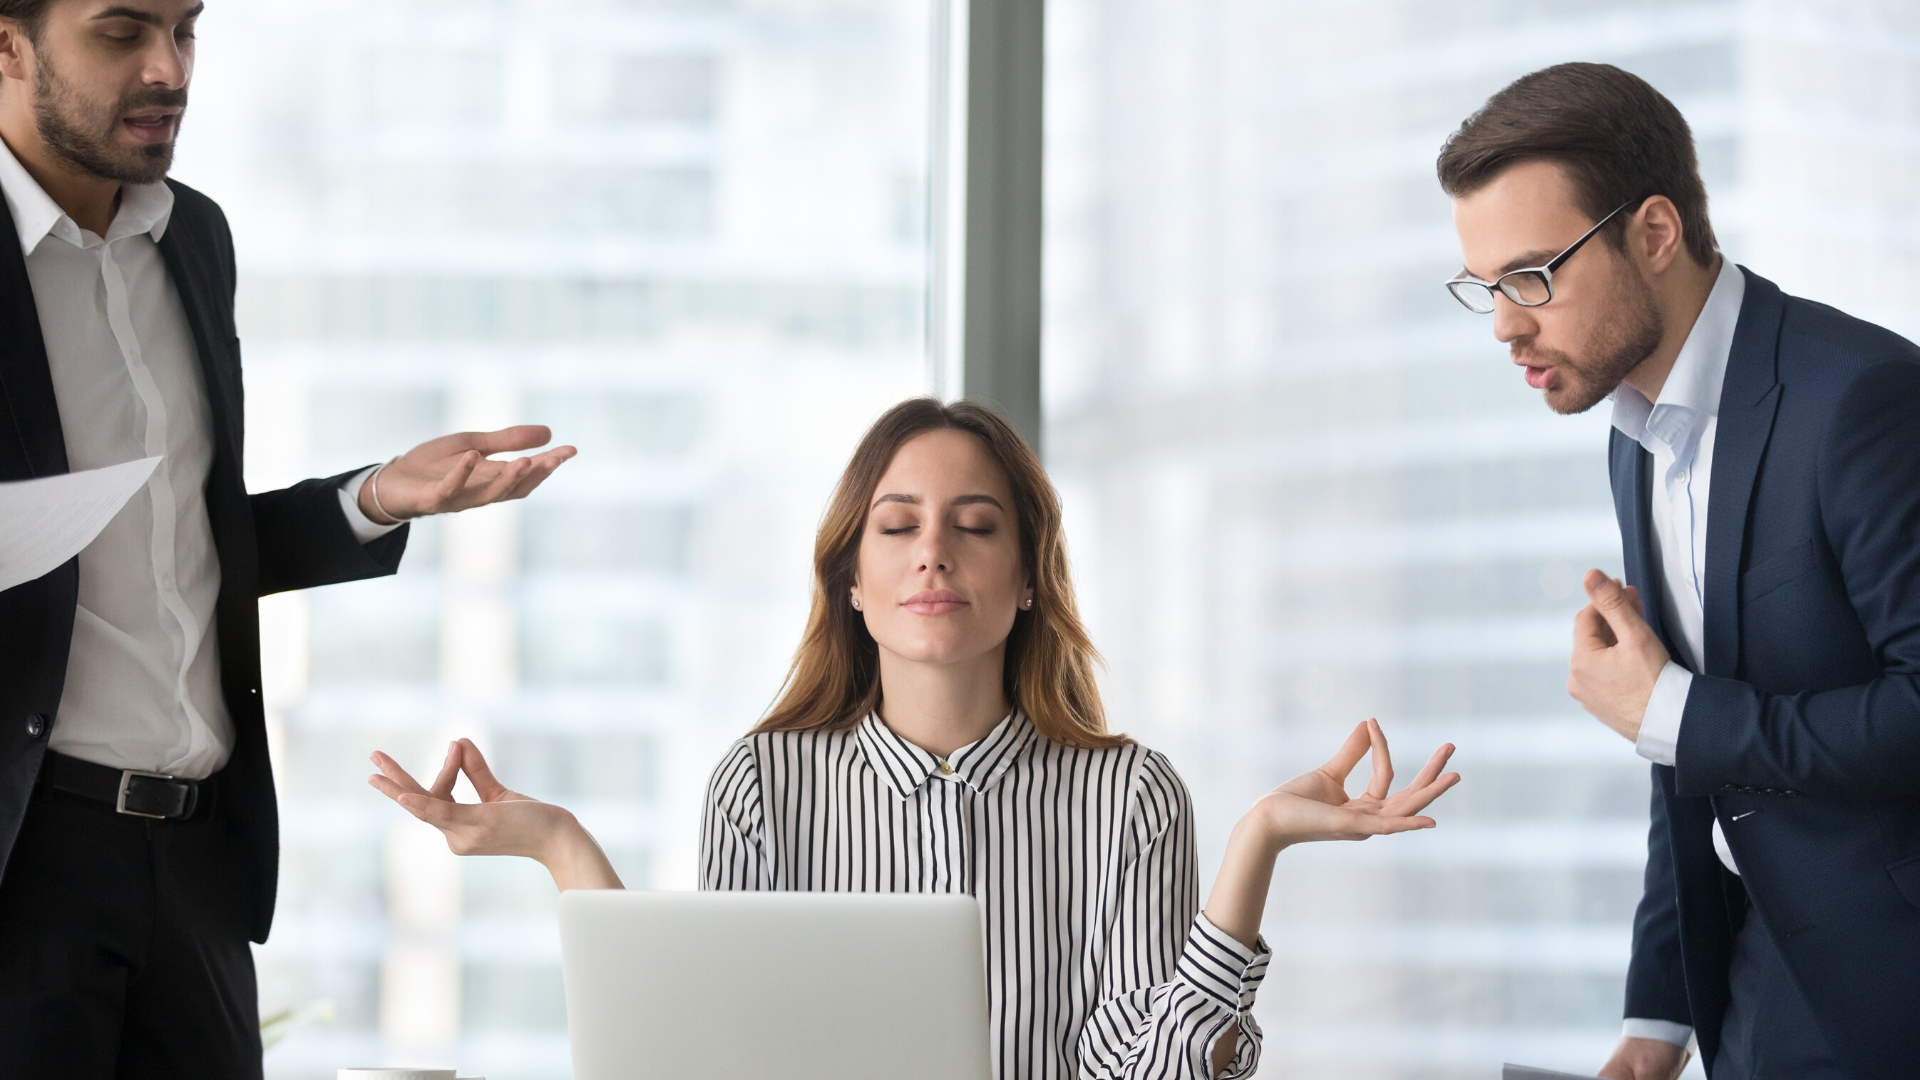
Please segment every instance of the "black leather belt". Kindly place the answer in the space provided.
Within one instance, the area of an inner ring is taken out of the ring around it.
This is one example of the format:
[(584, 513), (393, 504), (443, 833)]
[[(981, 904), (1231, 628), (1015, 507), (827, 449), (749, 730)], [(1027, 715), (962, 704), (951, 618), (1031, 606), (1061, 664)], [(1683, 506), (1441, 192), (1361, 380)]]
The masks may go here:
[(203, 782), (176, 778), (166, 774), (127, 769), (118, 769), (47, 751), (42, 766), (40, 781), (49, 788), (112, 806), (118, 813), (154, 819), (182, 819), (191, 817), (199, 805)]

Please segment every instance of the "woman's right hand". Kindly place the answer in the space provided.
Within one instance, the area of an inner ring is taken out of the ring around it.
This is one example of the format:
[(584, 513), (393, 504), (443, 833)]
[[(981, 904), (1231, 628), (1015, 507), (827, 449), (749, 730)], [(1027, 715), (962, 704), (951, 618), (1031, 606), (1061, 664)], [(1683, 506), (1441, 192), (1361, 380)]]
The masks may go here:
[[(370, 758), (380, 771), (368, 783), (417, 817), (441, 830), (452, 852), (462, 855), (509, 855), (533, 858), (548, 869), (559, 888), (622, 888), (622, 883), (597, 843), (569, 810), (509, 790), (494, 777), (478, 747), (464, 737), (450, 745), (448, 755), (432, 787), (424, 788), (389, 755), (376, 750)], [(464, 771), (481, 800), (474, 805), (453, 800), (453, 785)]]

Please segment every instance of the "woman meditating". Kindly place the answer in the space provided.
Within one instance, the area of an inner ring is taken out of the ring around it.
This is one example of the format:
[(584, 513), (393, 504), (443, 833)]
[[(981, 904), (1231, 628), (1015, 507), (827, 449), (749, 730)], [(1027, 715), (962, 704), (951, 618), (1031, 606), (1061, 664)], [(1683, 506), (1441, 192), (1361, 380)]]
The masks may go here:
[[(704, 889), (969, 893), (982, 904), (995, 1072), (999, 1078), (1242, 1077), (1256, 1067), (1261, 1037), (1249, 1011), (1270, 956), (1258, 933), (1277, 854), (1296, 842), (1363, 838), (1435, 825), (1418, 813), (1459, 779), (1441, 772), (1453, 748), (1443, 745), (1409, 786), (1391, 797), (1392, 762), (1377, 722), (1359, 725), (1329, 763), (1266, 794), (1236, 824), (1204, 911), (1199, 910), (1193, 812), (1187, 789), (1164, 756), (1107, 729), (1092, 670), (1096, 655), (1076, 613), (1056, 495), (1037, 458), (1006, 422), (981, 405), (914, 399), (892, 408), (865, 435), (838, 485), (816, 539), (812, 613), (785, 687), (770, 713), (719, 762), (708, 788), (700, 850)], [(506, 790), (468, 739), (455, 743), (431, 788), (423, 788), (383, 752), (372, 785), (445, 833), (455, 853), (525, 855), (544, 864), (560, 889), (622, 887), (600, 847), (568, 810)], [(1364, 794), (1348, 798), (1346, 775), (1371, 753), (1373, 775)], [(483, 801), (457, 804), (450, 792), (464, 770)]]

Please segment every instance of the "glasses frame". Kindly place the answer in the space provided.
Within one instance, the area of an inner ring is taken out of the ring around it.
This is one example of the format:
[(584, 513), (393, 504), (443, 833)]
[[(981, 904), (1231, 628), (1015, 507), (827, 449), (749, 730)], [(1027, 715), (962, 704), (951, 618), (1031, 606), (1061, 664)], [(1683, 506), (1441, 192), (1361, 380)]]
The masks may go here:
[[(1554, 297), (1552, 274), (1559, 268), (1591, 238), (1625, 209), (1644, 203), (1650, 196), (1642, 196), (1622, 203), (1603, 217), (1585, 233), (1551, 260), (1541, 266), (1518, 268), (1503, 274), (1491, 282), (1476, 277), (1465, 271), (1444, 283), (1450, 294), (1464, 307), (1476, 314), (1491, 314), (1494, 310), (1494, 296), (1496, 291), (1521, 307), (1539, 307), (1551, 302)], [(1520, 296), (1518, 286), (1508, 286), (1508, 280), (1523, 275), (1534, 275), (1539, 277), (1546, 287), (1546, 299), (1530, 303)], [(1464, 297), (1459, 286), (1475, 286), (1485, 291), (1488, 305), (1483, 309), (1476, 307)]]

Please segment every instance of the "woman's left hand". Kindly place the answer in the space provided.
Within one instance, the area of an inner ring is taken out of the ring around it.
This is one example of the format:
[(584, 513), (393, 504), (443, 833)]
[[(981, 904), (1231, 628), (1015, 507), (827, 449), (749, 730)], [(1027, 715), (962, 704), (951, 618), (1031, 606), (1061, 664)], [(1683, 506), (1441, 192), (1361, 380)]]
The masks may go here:
[[(1388, 743), (1377, 720), (1371, 719), (1357, 726), (1329, 762), (1284, 784), (1258, 801), (1241, 823), (1254, 829), (1275, 852), (1294, 843), (1330, 840), (1363, 840), (1373, 836), (1435, 827), (1436, 821), (1419, 813), (1461, 779), (1458, 773), (1440, 774), (1455, 748), (1450, 743), (1439, 747), (1413, 781), (1397, 794), (1389, 795), (1394, 774)], [(1345, 785), (1351, 770), (1371, 752), (1372, 774), (1364, 792), (1349, 798)]]
[[(1358, 725), (1327, 763), (1280, 786), (1257, 801), (1234, 827), (1204, 911), (1209, 923), (1250, 948), (1256, 945), (1278, 853), (1291, 844), (1323, 840), (1363, 840), (1372, 836), (1435, 827), (1436, 821), (1419, 813), (1461, 779), (1457, 773), (1440, 774), (1455, 748), (1449, 743), (1439, 748), (1412, 782), (1398, 794), (1390, 794), (1393, 769), (1387, 741), (1376, 720)], [(1351, 770), (1371, 752), (1373, 774), (1361, 795), (1349, 797), (1345, 785)], [(1212, 1062), (1217, 1075), (1232, 1057), (1232, 1040), (1221, 1040)]]

